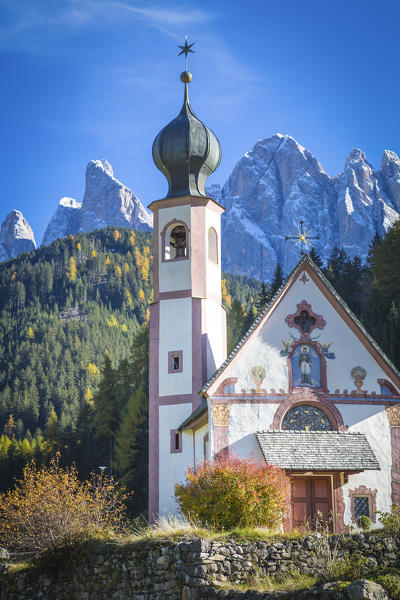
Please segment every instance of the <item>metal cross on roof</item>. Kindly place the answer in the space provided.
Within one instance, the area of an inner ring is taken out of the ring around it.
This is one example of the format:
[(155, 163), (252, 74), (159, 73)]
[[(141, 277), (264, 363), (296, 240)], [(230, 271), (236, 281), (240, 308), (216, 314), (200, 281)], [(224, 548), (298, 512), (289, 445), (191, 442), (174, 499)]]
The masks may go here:
[(308, 253), (308, 247), (312, 245), (309, 240), (319, 240), (321, 236), (310, 236), (308, 231), (304, 227), (304, 220), (299, 220), (300, 225), (298, 233), (295, 235), (289, 236), (285, 236), (285, 240), (296, 240), (296, 245), (301, 247), (301, 255), (305, 255), (304, 249), (304, 245), (307, 253)]
[(191, 49), (192, 47), (195, 43), (189, 44), (187, 42), (187, 36), (185, 36), (185, 43), (183, 46), (179, 45), (178, 46), (181, 50), (181, 52), (177, 55), (179, 56), (183, 54), (185, 54), (185, 70), (187, 70), (187, 57), (188, 53), (194, 53), (195, 51)]

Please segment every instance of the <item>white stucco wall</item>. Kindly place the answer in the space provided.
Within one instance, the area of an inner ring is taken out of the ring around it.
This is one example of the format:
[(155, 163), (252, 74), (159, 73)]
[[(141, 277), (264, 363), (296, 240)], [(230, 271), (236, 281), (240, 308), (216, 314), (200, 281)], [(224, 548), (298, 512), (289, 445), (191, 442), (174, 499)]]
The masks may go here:
[(359, 474), (349, 475), (348, 483), (343, 486), (343, 494), (346, 507), (345, 514), (345, 523), (349, 526), (353, 524), (351, 518), (349, 490), (353, 490), (362, 485), (377, 491), (376, 500), (376, 509), (383, 512), (391, 510), (391, 468), (392, 464), (391, 449), (391, 435), (389, 422), (384, 406), (362, 405), (348, 405), (338, 404), (336, 405), (342, 416), (345, 424), (349, 426), (349, 430), (364, 433), (381, 467), (381, 470), (365, 471)]
[(189, 239), (187, 240), (188, 248), (190, 248), (190, 205), (186, 205), (167, 208), (163, 208), (158, 211), (159, 219), (159, 292), (165, 292), (182, 290), (191, 288), (191, 281), (190, 254), (188, 260), (183, 260), (167, 262), (162, 262), (162, 244), (161, 233), (165, 225), (173, 220), (179, 220), (185, 222), (189, 230)]
[(194, 460), (196, 464), (204, 461), (204, 437), (208, 431), (208, 422), (194, 432), (195, 453)]
[(160, 515), (171, 514), (177, 512), (177, 507), (174, 497), (174, 484), (185, 481), (185, 470), (189, 465), (193, 465), (193, 437), (191, 429), (182, 433), (182, 453), (171, 453), (170, 448), (171, 430), (176, 429), (192, 412), (192, 403), (185, 403), (185, 404), (166, 406), (160, 406), (159, 411), (159, 509)]
[[(180, 299), (162, 300), (160, 303), (160, 329), (159, 352), (159, 396), (165, 396), (183, 394), (187, 394), (192, 392), (192, 298), (182, 298)], [(183, 369), (182, 373), (168, 373), (168, 352), (183, 350)]]
[(274, 414), (278, 406), (277, 404), (263, 404), (253, 403), (251, 404), (234, 404), (231, 406), (229, 420), (229, 442), (230, 448), (233, 454), (242, 458), (253, 458), (254, 460), (264, 462), (264, 459), (262, 454), (254, 432), (258, 431), (267, 430), (272, 422)]

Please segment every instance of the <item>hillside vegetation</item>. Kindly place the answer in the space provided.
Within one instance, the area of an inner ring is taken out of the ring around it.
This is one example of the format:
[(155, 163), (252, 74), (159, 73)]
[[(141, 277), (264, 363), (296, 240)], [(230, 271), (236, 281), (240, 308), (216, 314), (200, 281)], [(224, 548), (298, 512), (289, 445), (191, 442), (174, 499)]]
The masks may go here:
[[(145, 511), (147, 483), (148, 355), (148, 327), (149, 305), (152, 300), (152, 234), (123, 229), (108, 228), (91, 233), (68, 237), (0, 265), (0, 490), (10, 486), (14, 477), (20, 475), (24, 464), (32, 458), (45, 463), (59, 449), (64, 465), (75, 463), (82, 478), (102, 466), (135, 491), (131, 505), (132, 514)], [(400, 366), (400, 223), (383, 240), (375, 239), (365, 266), (356, 258), (351, 261), (343, 251), (334, 249), (324, 273), (394, 363)], [(228, 352), (232, 349), (251, 324), (258, 313), (283, 283), (284, 276), (278, 264), (272, 281), (269, 285), (241, 276), (223, 274), (222, 293), (228, 321)], [(320, 263), (318, 256), (312, 252), (315, 262)]]

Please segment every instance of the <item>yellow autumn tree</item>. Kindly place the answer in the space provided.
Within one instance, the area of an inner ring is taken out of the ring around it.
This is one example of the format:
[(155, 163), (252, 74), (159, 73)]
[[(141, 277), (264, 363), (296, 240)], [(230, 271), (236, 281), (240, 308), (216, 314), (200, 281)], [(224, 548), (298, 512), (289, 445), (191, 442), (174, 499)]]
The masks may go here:
[(27, 339), (29, 339), (33, 340), (35, 337), (35, 335), (32, 327), (30, 326), (27, 331), (26, 335)]
[(122, 275), (122, 271), (119, 265), (117, 265), (114, 270), (114, 275), (119, 279), (121, 279)]
[(95, 249), (92, 249), (91, 252), (91, 258), (95, 258), (97, 255), (97, 253)]
[(69, 268), (67, 272), (67, 276), (70, 281), (76, 281), (77, 275), (77, 268), (75, 258), (71, 256), (69, 259)]
[(76, 245), (77, 248), (80, 253), (82, 249), (81, 243), (79, 241)]
[(107, 268), (110, 264), (110, 259), (108, 255), (106, 258), (106, 266)]
[(135, 234), (132, 230), (129, 240), (130, 245), (133, 246), (135, 245), (135, 241), (136, 239)]
[(143, 289), (140, 288), (138, 292), (138, 297), (140, 302), (144, 302), (145, 298), (145, 294), (143, 290)]
[(127, 288), (125, 292), (126, 300), (130, 308), (134, 307), (133, 306), (133, 301), (132, 296), (129, 290)]
[(228, 294), (226, 284), (226, 279), (222, 279), (221, 281), (221, 285), (222, 299), (223, 303), (227, 305), (227, 306), (231, 306), (232, 300), (231, 296)]
[(114, 479), (99, 475), (91, 474), (91, 480), (80, 482), (76, 468), (64, 469), (59, 466), (59, 453), (48, 466), (37, 467), (34, 462), (25, 466), (21, 480), (17, 481), (13, 489), (0, 494), (0, 545), (14, 552), (32, 552), (37, 555), (63, 547), (69, 547), (94, 535), (112, 535), (120, 531), (124, 525), (126, 493), (118, 491)]
[(118, 242), (121, 236), (121, 234), (118, 229), (115, 229), (113, 233), (113, 238), (115, 242)]
[(125, 273), (128, 273), (130, 269), (129, 265), (126, 261), (124, 264), (124, 269)]
[(90, 402), (94, 397), (94, 395), (90, 387), (87, 387), (84, 397), (87, 402)]
[(99, 369), (96, 364), (92, 363), (88, 363), (88, 365), (86, 368), (88, 375), (94, 378), (98, 377), (100, 373), (99, 370)]

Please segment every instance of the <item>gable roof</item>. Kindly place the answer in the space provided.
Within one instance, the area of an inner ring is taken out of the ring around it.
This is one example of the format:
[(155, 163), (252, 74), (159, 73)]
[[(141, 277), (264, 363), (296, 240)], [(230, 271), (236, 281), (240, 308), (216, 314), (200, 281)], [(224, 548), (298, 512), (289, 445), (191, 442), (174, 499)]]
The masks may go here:
[(359, 320), (329, 282), (318, 267), (317, 267), (308, 254), (305, 254), (289, 275), (285, 282), (270, 301), (256, 318), (247, 332), (235, 347), (227, 358), (203, 386), (199, 392), (200, 395), (207, 395), (207, 391), (229, 365), (256, 330), (266, 321), (270, 313), (272, 313), (276, 306), (286, 294), (296, 280), (298, 274), (303, 270), (307, 271), (317, 286), (322, 292), (337, 311), (342, 314), (347, 321), (355, 325), (355, 333), (367, 349), (374, 357), (380, 365), (383, 370), (390, 378), (394, 380), (398, 388), (400, 388), (400, 373), (394, 365), (367, 331)]

